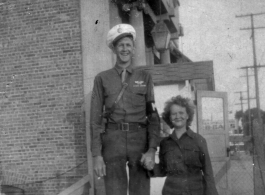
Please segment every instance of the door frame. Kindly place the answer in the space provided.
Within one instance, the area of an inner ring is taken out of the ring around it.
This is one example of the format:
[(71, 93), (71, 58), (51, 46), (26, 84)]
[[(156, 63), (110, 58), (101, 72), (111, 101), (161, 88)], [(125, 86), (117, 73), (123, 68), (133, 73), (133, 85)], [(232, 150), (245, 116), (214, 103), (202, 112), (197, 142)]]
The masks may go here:
[[(216, 172), (214, 176), (216, 184), (217, 185), (226, 174), (226, 182), (227, 190), (229, 190), (229, 179), (227, 175), (228, 172), (230, 167), (229, 144), (229, 130), (228, 109), (228, 103), (227, 92), (206, 91), (204, 91), (198, 90), (197, 92), (196, 90), (197, 111), (197, 130), (199, 134), (204, 135), (221, 135), (225, 134), (225, 150), (226, 154), (225, 157), (211, 157), (211, 161), (214, 162), (224, 162), (223, 166)], [(225, 133), (222, 132), (220, 133), (217, 131), (207, 132), (203, 131), (202, 104), (202, 99), (203, 97), (216, 98), (221, 98), (223, 101), (223, 115)]]

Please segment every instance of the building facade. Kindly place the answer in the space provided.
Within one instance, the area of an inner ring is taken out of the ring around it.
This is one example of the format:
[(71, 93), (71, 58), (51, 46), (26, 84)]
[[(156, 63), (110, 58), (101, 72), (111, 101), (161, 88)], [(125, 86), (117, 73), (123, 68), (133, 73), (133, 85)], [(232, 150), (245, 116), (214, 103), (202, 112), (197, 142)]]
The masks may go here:
[(84, 114), (82, 107), (84, 99), (83, 86), (83, 75), (81, 41), (80, 10), (80, 0), (65, 0), (61, 1), (53, 0), (39, 0), (35, 1), (23, 0), (19, 1), (13, 0), (9, 1), (0, 0), (0, 75), (1, 82), (0, 89), (0, 119), (1, 123), (0, 138), (0, 179), (3, 186), (14, 186), (23, 190), (25, 194), (35, 195), (58, 194), (64, 189), (82, 178), (87, 174), (86, 136)]
[[(90, 194), (100, 194), (105, 193), (101, 183), (94, 183), (90, 147), (90, 101), (94, 78), (96, 74), (114, 66), (115, 57), (106, 45), (105, 39), (108, 31), (112, 26), (121, 23), (128, 23), (134, 26), (137, 33), (135, 65), (146, 69), (152, 72), (155, 84), (155, 93), (160, 94), (168, 90), (168, 96), (182, 94), (194, 98), (195, 89), (214, 90), (213, 62), (202, 62), (194, 63), (178, 50), (178, 38), (183, 35), (183, 29), (179, 22), (179, 15), (178, 10), (181, 3), (177, 0), (67, 0), (0, 0), (0, 67), (1, 71), (0, 100), (1, 115), (0, 120), (0, 179), (2, 186), (14, 188), (21, 189), (21, 193), (26, 195), (83, 194), (90, 188)], [(155, 48), (155, 41), (152, 34), (155, 25), (162, 21), (168, 29), (169, 42), (167, 48), (160, 51)], [(163, 107), (164, 95), (156, 95), (159, 109)]]

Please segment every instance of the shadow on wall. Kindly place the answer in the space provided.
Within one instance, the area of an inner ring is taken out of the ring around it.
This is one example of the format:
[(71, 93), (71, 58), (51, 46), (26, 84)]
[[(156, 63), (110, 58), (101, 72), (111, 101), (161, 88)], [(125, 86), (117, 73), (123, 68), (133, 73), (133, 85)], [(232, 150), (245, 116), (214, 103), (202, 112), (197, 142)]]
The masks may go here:
[[(106, 194), (105, 187), (104, 179), (97, 179), (97, 176), (96, 179), (94, 178), (93, 177), (95, 177), (93, 173), (92, 156), (91, 159), (88, 159), (88, 163), (90, 167), (90, 171), (92, 176), (94, 183), (93, 182), (94, 189), (91, 189), (91, 191), (94, 190), (94, 194), (100, 195), (104, 195)], [(91, 116), (92, 117), (90, 114), (92, 113), (93, 115), (93, 110), (91, 113), (91, 106), (92, 96), (92, 92), (91, 92), (87, 94), (85, 98), (86, 102), (85, 103), (85, 111), (88, 111), (85, 114), (85, 119), (87, 120), (86, 124), (88, 130), (90, 127)], [(91, 137), (88, 138), (92, 137), (92, 132), (89, 131), (89, 134), (86, 135)], [(90, 147), (88, 148), (91, 148), (91, 144), (90, 139), (88, 143), (87, 141), (87, 144), (90, 144)], [(88, 153), (91, 153), (91, 151), (88, 151)], [(104, 123), (101, 124), (104, 126)], [(89, 124), (88, 122), (89, 120)]]
[(70, 182), (69, 183), (73, 184), (73, 180), (78, 177), (80, 179), (88, 173), (87, 162), (87, 157), (86, 136), (85, 119), (84, 104), (84, 100), (83, 100), (76, 102), (72, 103), (71, 107), (71, 111), (67, 114), (66, 118), (67, 122), (73, 126), (74, 130), (74, 142), (73, 140), (74, 147), (74, 154), (76, 163), (76, 167), (71, 171), (71, 175), (73, 175), (66, 179)]
[[(90, 171), (88, 165), (91, 164), (91, 159), (87, 158), (88, 153), (87, 148), (87, 144), (89, 144), (89, 142), (87, 142), (87, 135), (86, 129), (90, 127), (86, 127), (87, 124), (86, 121), (90, 114), (88, 112), (86, 116), (86, 110), (90, 111), (90, 104), (92, 92), (89, 92), (85, 97), (85, 99), (74, 103), (70, 112), (67, 114), (66, 119), (69, 124), (73, 125), (74, 129), (74, 135), (75, 153), (76, 165), (77, 167), (72, 171), (75, 171), (75, 174), (79, 176), (83, 176), (87, 175)], [(90, 182), (85, 183), (83, 187), (82, 195), (86, 195), (90, 194), (92, 187)], [(70, 181), (71, 179), (72, 178), (68, 178), (68, 183), (72, 183), (73, 184), (74, 183)], [(88, 137), (89, 140), (91, 138), (89, 137)]]
[(1, 195), (25, 195), (25, 194), (24, 190), (13, 186), (5, 185), (1, 185)]

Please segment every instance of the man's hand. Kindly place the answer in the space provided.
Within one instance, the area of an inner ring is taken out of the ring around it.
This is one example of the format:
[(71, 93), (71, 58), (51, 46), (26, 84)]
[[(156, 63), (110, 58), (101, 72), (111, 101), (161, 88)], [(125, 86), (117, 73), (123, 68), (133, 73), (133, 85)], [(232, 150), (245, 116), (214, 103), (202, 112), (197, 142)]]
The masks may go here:
[(106, 175), (106, 166), (105, 164), (102, 156), (95, 156), (97, 157), (93, 157), (93, 162), (94, 170), (96, 174), (98, 177), (102, 177)]
[(144, 167), (148, 170), (152, 170), (154, 168), (155, 162), (155, 156), (156, 150), (152, 148), (150, 148), (146, 153), (142, 155), (141, 162)]

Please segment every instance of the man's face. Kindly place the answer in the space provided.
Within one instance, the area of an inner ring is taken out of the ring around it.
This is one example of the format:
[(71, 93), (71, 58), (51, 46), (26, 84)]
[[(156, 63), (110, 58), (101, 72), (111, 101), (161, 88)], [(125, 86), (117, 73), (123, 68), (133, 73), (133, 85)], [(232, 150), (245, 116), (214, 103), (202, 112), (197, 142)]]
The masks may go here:
[(174, 127), (178, 129), (181, 128), (186, 127), (187, 121), (189, 117), (186, 111), (186, 108), (178, 105), (173, 104), (170, 109), (170, 119)]
[(129, 37), (125, 37), (118, 40), (113, 49), (113, 51), (117, 56), (117, 63), (120, 65), (124, 64), (126, 65), (131, 63), (132, 57), (134, 54), (134, 45), (133, 40)]

